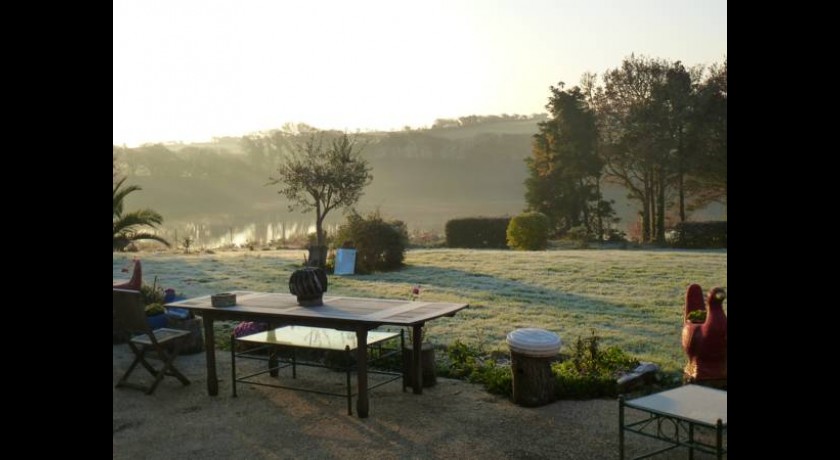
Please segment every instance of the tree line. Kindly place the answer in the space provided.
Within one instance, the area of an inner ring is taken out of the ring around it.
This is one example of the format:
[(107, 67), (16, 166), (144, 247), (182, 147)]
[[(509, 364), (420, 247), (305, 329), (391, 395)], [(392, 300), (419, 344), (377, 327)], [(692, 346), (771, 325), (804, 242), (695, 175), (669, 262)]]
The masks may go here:
[(641, 241), (663, 243), (669, 215), (681, 222), (686, 220), (688, 211), (716, 201), (726, 206), (727, 186), (727, 63), (687, 68), (680, 62), (630, 55), (619, 67), (606, 71), (599, 82), (596, 74), (584, 74), (579, 85), (566, 90), (563, 82), (551, 87), (548, 105), (549, 119), (538, 124), (539, 132), (533, 136), (531, 157), (527, 158), (526, 200), (530, 210), (546, 213), (556, 234), (584, 231), (592, 238), (606, 238), (612, 232), (615, 219), (611, 201), (604, 200), (601, 192), (604, 182), (618, 183), (628, 190), (628, 198), (639, 203)]
[[(542, 212), (550, 218), (554, 233), (603, 238), (617, 232), (617, 215), (636, 220), (621, 203), (622, 193), (638, 205), (639, 237), (644, 241), (663, 241), (666, 227), (687, 219), (690, 212), (712, 202), (726, 203), (726, 64), (687, 68), (680, 62), (629, 56), (617, 68), (606, 71), (599, 81), (596, 74), (584, 74), (579, 85), (568, 90), (562, 82), (550, 88), (546, 115), (467, 116), (456, 119), (438, 119), (432, 129), (355, 134), (361, 156), (369, 161), (377, 179), (366, 188), (367, 203), (385, 203), (401, 211), (410, 202), (414, 213), (399, 218), (431, 219), (429, 212), (445, 220), (456, 216), (436, 207), (435, 203), (467, 202), (479, 216), (481, 203), (495, 202), (496, 209), (523, 199), (529, 210)], [(114, 145), (114, 157), (123, 172), (150, 190), (139, 199), (170, 214), (262, 211), (277, 198), (276, 191), (264, 186), (298, 148), (321, 129), (301, 123), (239, 137), (220, 138), (209, 144), (172, 145), (152, 144), (130, 149)]]
[[(360, 146), (360, 155), (370, 162), (376, 179), (365, 189), (365, 196), (360, 203), (360, 212), (368, 212), (380, 206), (386, 214), (395, 215), (418, 228), (431, 229), (442, 228), (447, 219), (464, 215), (459, 209), (469, 209), (481, 215), (519, 212), (522, 208), (526, 169), (523, 161), (530, 153), (530, 140), (538, 125), (534, 120), (509, 120), (466, 128), (366, 133), (353, 134)], [(225, 214), (235, 221), (239, 215), (246, 220), (268, 211), (285, 214), (286, 200), (276, 194), (276, 187), (266, 187), (270, 176), (276, 173), (285, 160), (293, 156), (298, 146), (306, 143), (311, 135), (323, 131), (306, 125), (287, 125), (277, 129), (204, 144), (149, 144), (134, 148), (114, 146), (114, 155), (122, 171), (146, 190), (132, 200), (140, 205), (152, 207), (162, 212), (170, 223), (193, 216)]]

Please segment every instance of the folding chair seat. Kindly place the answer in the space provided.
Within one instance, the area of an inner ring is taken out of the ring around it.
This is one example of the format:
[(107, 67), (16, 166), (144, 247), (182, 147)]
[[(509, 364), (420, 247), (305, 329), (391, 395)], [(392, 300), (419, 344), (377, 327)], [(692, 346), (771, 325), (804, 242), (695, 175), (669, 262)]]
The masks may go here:
[[(152, 394), (165, 375), (177, 378), (183, 385), (189, 385), (190, 381), (174, 367), (173, 362), (178, 355), (185, 338), (189, 335), (190, 331), (166, 328), (151, 329), (146, 319), (145, 310), (140, 291), (113, 288), (113, 304), (115, 324), (118, 329), (135, 335), (127, 342), (134, 355), (133, 361), (116, 386), (133, 388), (141, 390), (148, 394)], [(153, 384), (147, 386), (127, 381), (129, 377), (138, 364), (147, 370), (154, 378)], [(154, 359), (162, 362), (161, 368), (157, 369), (150, 364), (147, 359)]]

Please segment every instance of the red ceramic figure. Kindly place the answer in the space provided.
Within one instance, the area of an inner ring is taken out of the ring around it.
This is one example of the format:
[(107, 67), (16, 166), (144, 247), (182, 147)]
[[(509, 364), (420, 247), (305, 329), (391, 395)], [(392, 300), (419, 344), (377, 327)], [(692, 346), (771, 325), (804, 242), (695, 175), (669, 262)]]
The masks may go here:
[(140, 290), (142, 285), (142, 271), (141, 264), (139, 259), (134, 259), (134, 266), (132, 276), (128, 282), (117, 285), (113, 285), (114, 288), (128, 289), (133, 290)]
[(704, 309), (701, 287), (693, 283), (687, 290), (682, 337), (682, 346), (688, 357), (688, 362), (684, 370), (684, 380), (689, 383), (697, 383), (726, 388), (727, 370), (727, 319), (722, 307), (723, 300), (727, 297), (725, 291), (718, 286), (709, 291), (705, 322), (693, 322), (689, 317), (692, 311)]

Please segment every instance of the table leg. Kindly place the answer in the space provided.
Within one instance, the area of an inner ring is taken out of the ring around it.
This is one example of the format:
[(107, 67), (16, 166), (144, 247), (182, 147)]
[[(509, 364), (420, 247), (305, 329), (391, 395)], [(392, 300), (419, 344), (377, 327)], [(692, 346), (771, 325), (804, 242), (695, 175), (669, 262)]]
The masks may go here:
[(413, 369), (413, 394), (422, 394), (422, 365), (421, 361), (422, 345), (422, 335), (423, 325), (413, 325), (412, 342), (413, 352), (411, 365)]
[[(278, 366), (278, 362), (277, 353), (279, 347), (272, 346), (267, 349), (268, 354), (269, 353), (268, 357), (269, 375), (272, 377), (279, 377), (279, 369), (274, 369)], [(270, 322), (268, 324), (268, 331), (274, 331), (278, 326), (277, 324)], [(268, 333), (273, 335), (273, 332)], [(270, 334), (269, 337), (273, 337)]]
[(624, 460), (624, 396), (620, 394), (619, 399), (619, 460)]
[(215, 347), (214, 326), (214, 318), (210, 315), (203, 315), (203, 320), (205, 339), (206, 365), (207, 385), (207, 391), (210, 396), (218, 396), (218, 382), (216, 372)]
[(722, 420), (718, 419), (716, 423), (716, 455), (718, 460), (722, 459), (722, 430), (723, 432), (722, 424)]
[[(688, 424), (688, 431), (689, 451), (689, 460), (694, 460), (694, 424), (690, 422)], [(676, 436), (679, 436), (678, 432)]]
[(357, 411), (359, 418), (367, 418), (369, 414), (368, 376), (367, 349), (367, 338), (368, 332), (365, 327), (360, 327), (356, 330), (357, 340), (357, 370), (358, 388)]

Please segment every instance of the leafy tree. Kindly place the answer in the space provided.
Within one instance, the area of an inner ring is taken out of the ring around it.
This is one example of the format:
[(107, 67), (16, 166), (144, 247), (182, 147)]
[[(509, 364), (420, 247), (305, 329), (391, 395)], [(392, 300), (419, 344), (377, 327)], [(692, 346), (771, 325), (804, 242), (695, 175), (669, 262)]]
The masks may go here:
[(654, 89), (654, 99), (658, 105), (666, 132), (663, 142), (664, 158), (666, 164), (659, 176), (660, 184), (657, 199), (656, 236), (664, 242), (664, 220), (666, 201), (666, 186), (672, 184), (678, 194), (679, 220), (686, 221), (685, 205), (686, 201), (685, 190), (685, 178), (691, 165), (691, 154), (696, 151), (691, 142), (691, 131), (695, 128), (691, 123), (692, 112), (695, 108), (695, 77), (678, 61), (669, 66), (665, 72), (665, 81)]
[(697, 106), (693, 121), (698, 127), (695, 133), (697, 154), (693, 156), (693, 162), (690, 175), (687, 182), (687, 188), (695, 197), (690, 207), (699, 207), (713, 201), (726, 205), (727, 191), (727, 60), (721, 66), (713, 65), (707, 78), (700, 84), (697, 94)]
[(694, 142), (697, 136), (691, 136), (697, 127), (692, 122), (692, 114), (696, 107), (696, 82), (700, 72), (691, 72), (684, 67), (680, 61), (665, 64), (664, 80), (653, 87), (652, 97), (657, 123), (661, 130), (660, 142), (656, 145), (659, 162), (655, 171), (657, 181), (656, 185), (654, 231), (657, 242), (664, 243), (665, 225), (665, 216), (669, 193), (673, 189), (677, 194), (679, 215), (680, 221), (686, 221), (686, 211), (685, 180), (692, 162), (692, 154), (696, 153)]
[(118, 175), (119, 177), (119, 169), (117, 163), (117, 151), (116, 146), (113, 151), (112, 164), (112, 180), (116, 182)]
[(625, 186), (630, 192), (629, 197), (641, 203), (642, 240), (664, 243), (666, 214), (676, 197), (679, 220), (686, 221), (690, 202), (703, 205), (713, 200), (725, 200), (726, 166), (726, 97), (725, 68), (712, 67), (712, 76), (701, 84), (702, 67), (687, 69), (680, 63), (632, 56), (623, 61), (620, 67), (607, 72), (604, 77), (605, 86), (594, 91), (594, 100), (599, 119), (602, 156), (606, 162), (607, 177)]
[(249, 160), (251, 166), (257, 170), (274, 170), (282, 163), (282, 159), (287, 153), (290, 147), (290, 143), (294, 135), (289, 129), (293, 129), (288, 125), (281, 130), (273, 130), (267, 133), (246, 135), (241, 138), (241, 145)]
[(142, 231), (143, 226), (154, 228), (163, 222), (162, 216), (153, 210), (146, 208), (127, 213), (122, 212), (124, 207), (123, 201), (125, 197), (132, 192), (142, 190), (140, 186), (134, 185), (121, 188), (127, 178), (122, 178), (113, 185), (113, 251), (123, 251), (129, 243), (139, 240), (154, 240), (162, 243), (169, 247), (170, 243), (160, 236)]
[(657, 217), (656, 212), (664, 207), (664, 201), (656, 201), (664, 196), (668, 163), (667, 158), (670, 153), (670, 144), (668, 140), (668, 130), (657, 94), (660, 87), (665, 84), (668, 65), (665, 61), (632, 56), (623, 61), (621, 67), (608, 71), (604, 76), (604, 99), (601, 105), (603, 111), (601, 115), (605, 117), (605, 147), (603, 151), (609, 177), (625, 186), (630, 191), (629, 198), (641, 201), (642, 241), (650, 241), (655, 237), (653, 229)]
[(165, 145), (159, 143), (157, 144), (145, 144), (135, 149), (132, 149), (131, 155), (137, 157), (138, 161), (147, 168), (150, 175), (156, 177), (179, 177), (182, 167), (181, 160)]
[(546, 107), (551, 113), (551, 119), (539, 123), (539, 133), (534, 136), (531, 158), (526, 159), (530, 176), (526, 180), (526, 201), (531, 209), (548, 215), (556, 231), (564, 232), (571, 228), (584, 225), (590, 233), (595, 233), (591, 227), (595, 221), (592, 217), (593, 210), (599, 217), (610, 208), (609, 203), (601, 203), (599, 184), (603, 163), (597, 154), (598, 135), (595, 114), (587, 105), (585, 96), (578, 86), (564, 91), (562, 81), (557, 87), (551, 86), (551, 96)]
[(299, 208), (302, 212), (315, 211), (318, 254), (311, 256), (309, 264), (323, 267), (326, 261), (325, 237), (323, 223), (328, 213), (334, 209), (350, 207), (358, 201), (363, 193), (363, 189), (372, 181), (371, 169), (366, 160), (360, 157), (360, 150), (354, 140), (349, 138), (346, 133), (326, 141), (323, 134), (311, 134), (303, 143), (295, 144), (292, 154), (285, 158), (277, 171), (277, 177), (270, 177), (269, 185), (282, 184), (279, 193), (290, 201), (288, 208), (290, 212)]

